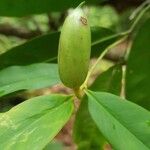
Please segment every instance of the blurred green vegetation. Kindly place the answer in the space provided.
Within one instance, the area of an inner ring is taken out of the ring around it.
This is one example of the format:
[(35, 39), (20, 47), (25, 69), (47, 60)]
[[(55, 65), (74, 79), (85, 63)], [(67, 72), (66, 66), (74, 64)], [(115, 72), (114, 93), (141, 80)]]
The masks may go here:
[[(63, 22), (65, 17), (69, 11), (65, 11), (61, 12), (53, 12), (45, 14), (35, 15), (31, 15), (24, 17), (0, 17), (0, 53), (2, 53), (9, 49), (30, 39), (40, 35), (59, 30)], [(106, 5), (93, 5), (85, 6), (84, 8), (89, 18), (91, 27), (92, 26), (98, 26), (111, 29), (115, 32), (119, 32), (125, 30), (130, 26), (131, 22), (129, 18), (131, 14), (134, 10), (134, 7), (130, 7), (120, 12), (113, 6), (108, 4)]]
[(102, 27), (109, 28), (113, 29), (115, 27), (116, 29), (118, 22), (119, 24), (119, 15), (114, 8), (110, 6), (96, 7), (92, 6), (94, 7), (89, 7), (88, 13), (91, 26), (98, 26)]
[[(67, 12), (51, 12), (50, 14), (30, 15), (31, 16), (21, 17), (0, 17), (0, 53), (2, 53), (8, 50), (12, 47), (16, 46), (26, 41), (39, 35), (59, 30), (63, 22), (65, 17), (67, 14)], [(89, 18), (91, 26), (98, 26), (111, 29), (112, 30), (116, 32), (117, 31), (123, 29), (122, 25), (124, 26), (128, 26), (128, 24), (127, 23), (123, 23), (123, 21), (128, 19), (129, 16), (131, 11), (126, 11), (120, 14), (115, 8), (109, 5), (101, 6), (96, 6), (92, 5), (94, 6), (88, 6), (84, 7), (87, 14)]]

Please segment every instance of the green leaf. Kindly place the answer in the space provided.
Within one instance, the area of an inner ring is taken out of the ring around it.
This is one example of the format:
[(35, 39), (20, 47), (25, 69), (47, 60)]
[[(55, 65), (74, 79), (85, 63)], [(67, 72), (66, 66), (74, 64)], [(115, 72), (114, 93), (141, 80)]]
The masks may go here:
[(87, 91), (88, 99), (89, 105), (88, 103), (89, 110), (91, 115), (98, 127), (106, 138), (110, 142), (114, 149), (119, 150), (149, 150), (150, 148), (150, 123), (149, 125), (150, 119), (150, 112), (143, 108), (137, 105), (119, 97), (112, 94), (101, 92), (97, 92)]
[(50, 64), (43, 63), (39, 64), (35, 64), (27, 66), (17, 66), (9, 67), (0, 71), (0, 97), (13, 92), (20, 90), (24, 90), (31, 89), (29, 90), (37, 89), (45, 87), (51, 86), (59, 82), (60, 82), (57, 66), (56, 64)]
[(82, 99), (82, 101), (76, 115), (76, 117), (74, 125), (73, 136), (74, 140), (76, 143), (78, 147), (78, 150), (102, 150), (104, 145), (106, 142), (105, 138), (104, 138), (99, 130), (93, 121), (89, 113), (88, 108), (87, 97), (84, 97), (84, 99)]
[(0, 56), (0, 69), (4, 68), (8, 66), (19, 65), (27, 65), (33, 63), (44, 62), (52, 60), (57, 57), (57, 53), (59, 37), (59, 33), (57, 32), (53, 33), (52, 33), (38, 37), (21, 45), (20, 45), (9, 50), (1, 55)]
[(71, 116), (73, 110), (73, 106), (72, 99), (70, 96), (55, 95), (49, 95), (47, 96), (41, 96), (33, 98), (24, 102), (13, 108), (9, 111), (0, 115), (0, 149), (11, 150), (28, 150), (30, 149), (35, 150), (39, 150), (43, 149), (50, 140), (52, 140), (61, 129)]
[(99, 40), (102, 40), (106, 38), (107, 37), (108, 38), (110, 36), (114, 35), (115, 33), (111, 30), (107, 28), (96, 26), (92, 26), (91, 29), (92, 37), (91, 41), (92, 39), (92, 43), (97, 42), (97, 44)]
[(116, 34), (112, 31), (109, 29), (101, 27), (91, 27), (92, 38), (92, 42), (91, 57), (97, 57), (102, 53), (104, 49), (116, 41), (123, 36), (119, 34)]
[(63, 145), (64, 144), (59, 141), (54, 140), (52, 141), (46, 145), (46, 147), (42, 150), (64, 150), (65, 148), (65, 146)]
[(106, 71), (99, 75), (91, 86), (90, 89), (94, 91), (102, 91), (109, 92), (113, 94), (120, 95), (121, 89), (122, 72), (122, 68), (121, 65), (116, 65), (110, 68)]
[[(56, 60), (54, 61), (56, 62), (58, 50), (59, 34), (61, 33), (57, 32), (54, 32), (56, 33), (51, 33), (46, 35), (40, 36), (34, 39), (23, 44), (13, 48), (9, 50), (1, 55), (0, 56), (0, 69), (10, 66), (15, 65), (27, 65), (32, 63), (45, 62)], [(115, 34), (111, 31), (107, 29), (99, 27), (93, 27), (91, 28), (92, 32), (92, 57), (96, 57), (99, 56), (102, 51), (109, 45), (117, 40), (120, 36)]]
[(149, 31), (150, 23), (150, 19), (148, 20), (147, 20), (139, 30), (133, 42), (133, 43), (129, 56), (127, 63), (126, 80), (126, 95), (127, 99), (130, 99), (134, 102), (148, 109), (150, 109), (150, 46), (149, 42), (150, 36), (150, 29)]
[[(0, 11), (0, 16), (26, 16), (31, 14), (35, 14), (46, 13), (54, 11), (63, 11), (71, 7), (77, 7), (83, 0), (62, 0), (58, 2), (60, 3), (56, 3), (56, 1), (52, 0), (46, 0), (42, 1), (40, 0), (36, 0), (36, 3), (35, 0), (28, 0), (30, 1), (22, 0), (1, 0), (0, 3), (1, 8)], [(100, 2), (97, 0), (85, 0), (87, 2), (85, 3), (92, 2)]]
[[(84, 149), (89, 150), (93, 149), (96, 150), (104, 149), (103, 148), (106, 143), (106, 141), (105, 139), (96, 126), (92, 119), (88, 110), (87, 97), (84, 97), (84, 98), (81, 103), (78, 111), (76, 115), (76, 118), (74, 128), (74, 139), (75, 141), (78, 145), (78, 149), (80, 150)], [(90, 88), (90, 89), (98, 91), (104, 91), (113, 93), (119, 95), (121, 90), (121, 89), (122, 69), (120, 65), (117, 65), (112, 67), (103, 73), (99, 75)]]

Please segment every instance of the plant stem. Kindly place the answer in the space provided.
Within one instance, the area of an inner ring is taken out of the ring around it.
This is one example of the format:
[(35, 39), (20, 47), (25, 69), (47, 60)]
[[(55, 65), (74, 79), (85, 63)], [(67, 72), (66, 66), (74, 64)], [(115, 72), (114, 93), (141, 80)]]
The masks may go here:
[(84, 88), (85, 87), (86, 89), (88, 82), (88, 81), (92, 73), (98, 64), (108, 51), (115, 46), (124, 41), (127, 37), (128, 36), (124, 36), (124, 37), (114, 43), (106, 48), (99, 57), (95, 63), (91, 68), (88, 73), (85, 81), (81, 87)]
[[(124, 37), (112, 44), (105, 49), (99, 57), (95, 63), (91, 68), (88, 73), (86, 78), (84, 82), (81, 86), (81, 90), (86, 89), (87, 87), (88, 81), (92, 73), (101, 60), (109, 50), (122, 42), (128, 38), (135, 28), (137, 24), (146, 11), (150, 8), (149, 1), (149, 0), (145, 3), (149, 4), (142, 10), (141, 11), (131, 26), (130, 29), (124, 32), (123, 32), (119, 34), (124, 36)], [(143, 4), (144, 6), (146, 5), (144, 4)], [(114, 35), (117, 36), (117, 35), (118, 34)]]
[(129, 30), (129, 32), (132, 32), (136, 26), (138, 22), (139, 22), (141, 18), (150, 7), (150, 5), (147, 5), (139, 14), (131, 26)]
[(130, 15), (129, 19), (131, 20), (135, 18), (136, 14), (137, 16), (139, 12), (148, 4), (150, 4), (150, 0), (147, 0), (143, 2), (140, 6), (136, 8), (134, 12)]
[(82, 92), (80, 88), (76, 89), (73, 89), (75, 96), (79, 99), (83, 98), (82, 97), (81, 91)]
[(129, 32), (128, 30), (120, 33), (117, 33), (102, 39), (98, 40), (94, 42), (92, 42), (92, 46), (105, 41), (109, 40), (113, 38), (117, 38), (119, 36), (124, 36), (130, 33)]

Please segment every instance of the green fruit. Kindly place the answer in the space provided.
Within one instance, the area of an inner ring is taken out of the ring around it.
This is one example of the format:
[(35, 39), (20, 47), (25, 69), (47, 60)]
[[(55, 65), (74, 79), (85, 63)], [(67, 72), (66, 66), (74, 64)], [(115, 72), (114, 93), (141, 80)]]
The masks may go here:
[(67, 86), (74, 89), (79, 88), (83, 82), (84, 82), (87, 75), (88, 70), (89, 66), (91, 47), (91, 37), (90, 26), (86, 16), (81, 8), (77, 8), (70, 14), (69, 14), (64, 23), (62, 27), (59, 43), (58, 60), (59, 71), (60, 77), (63, 83)]

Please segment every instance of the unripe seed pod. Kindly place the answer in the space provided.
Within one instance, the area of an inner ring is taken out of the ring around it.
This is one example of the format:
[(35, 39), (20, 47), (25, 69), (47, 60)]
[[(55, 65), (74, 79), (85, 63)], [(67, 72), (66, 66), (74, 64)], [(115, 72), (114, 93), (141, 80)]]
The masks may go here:
[(86, 16), (81, 8), (77, 8), (70, 14), (69, 14), (64, 23), (62, 27), (59, 43), (58, 57), (58, 61), (59, 71), (60, 77), (63, 83), (68, 87), (75, 89), (79, 88), (83, 82), (84, 82), (87, 75), (88, 70), (89, 66), (91, 47), (91, 37), (90, 26)]

